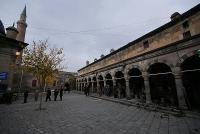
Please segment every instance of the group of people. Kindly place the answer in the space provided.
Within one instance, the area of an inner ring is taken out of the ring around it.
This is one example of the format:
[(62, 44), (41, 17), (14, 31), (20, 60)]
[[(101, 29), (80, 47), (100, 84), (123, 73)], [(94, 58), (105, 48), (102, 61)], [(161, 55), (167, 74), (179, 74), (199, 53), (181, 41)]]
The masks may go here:
[[(59, 88), (61, 89), (55, 89), (54, 92), (54, 101), (58, 100), (57, 99), (58, 94), (60, 97), (60, 101), (62, 101), (63, 91), (64, 91), (63, 88)], [(46, 103), (48, 100), (51, 101), (51, 91), (49, 87), (46, 92)], [(24, 103), (27, 103), (27, 101), (29, 94), (28, 90), (25, 90), (24, 93)], [(34, 95), (34, 100), (37, 101), (39, 96), (39, 90), (35, 90)], [(68, 91), (67, 89), (68, 93), (70, 92), (69, 88)]]
[[(57, 99), (58, 93), (60, 97), (60, 101), (62, 101), (63, 92), (63, 88), (59, 88), (61, 89), (55, 89), (54, 92), (54, 101), (58, 100)], [(51, 90), (48, 88), (46, 95), (46, 103), (48, 100), (51, 101)]]

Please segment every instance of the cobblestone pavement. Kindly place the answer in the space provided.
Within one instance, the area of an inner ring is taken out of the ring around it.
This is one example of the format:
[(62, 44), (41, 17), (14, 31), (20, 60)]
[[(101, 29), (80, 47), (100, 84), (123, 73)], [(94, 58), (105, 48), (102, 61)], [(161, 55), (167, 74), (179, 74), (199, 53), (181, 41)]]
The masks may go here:
[(159, 112), (148, 111), (131, 106), (130, 107), (123, 105), (111, 102), (93, 98), (78, 94), (71, 93), (69, 94), (64, 94), (63, 101), (58, 101), (44, 102), (43, 107), (47, 109), (40, 111), (36, 110), (39, 104), (33, 101), (34, 100), (30, 100), (25, 104), (21, 104), (22, 100), (10, 105), (0, 105), (0, 134), (200, 134), (200, 118), (176, 117), (172, 115), (163, 114)]

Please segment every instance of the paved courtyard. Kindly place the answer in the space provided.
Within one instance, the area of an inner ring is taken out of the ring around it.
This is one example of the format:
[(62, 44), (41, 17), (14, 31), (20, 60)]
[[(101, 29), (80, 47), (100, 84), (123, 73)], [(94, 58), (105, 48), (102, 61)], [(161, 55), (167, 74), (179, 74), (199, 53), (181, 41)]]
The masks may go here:
[(78, 94), (71, 93), (69, 94), (64, 94), (63, 101), (58, 101), (44, 102), (43, 107), (47, 109), (40, 111), (36, 110), (39, 104), (30, 99), (27, 104), (22, 104), (22, 101), (15, 102), (14, 104), (8, 105), (0, 105), (0, 134), (200, 134), (200, 118), (176, 117), (172, 115), (168, 115), (157, 112), (143, 110), (136, 107), (123, 105), (111, 102), (93, 98)]

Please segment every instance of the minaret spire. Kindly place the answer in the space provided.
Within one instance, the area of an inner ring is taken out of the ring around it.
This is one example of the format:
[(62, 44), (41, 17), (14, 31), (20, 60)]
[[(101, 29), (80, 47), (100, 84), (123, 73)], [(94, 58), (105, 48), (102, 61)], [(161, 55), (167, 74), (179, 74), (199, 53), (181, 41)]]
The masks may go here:
[(26, 4), (25, 6), (21, 14), (21, 15), (26, 16)]
[(16, 39), (19, 41), (20, 41), (24, 42), (25, 38), (26, 28), (27, 27), (26, 18), (27, 17), (26, 14), (26, 4), (20, 16), (20, 20), (18, 20), (17, 25), (17, 29), (19, 33), (18, 34)]

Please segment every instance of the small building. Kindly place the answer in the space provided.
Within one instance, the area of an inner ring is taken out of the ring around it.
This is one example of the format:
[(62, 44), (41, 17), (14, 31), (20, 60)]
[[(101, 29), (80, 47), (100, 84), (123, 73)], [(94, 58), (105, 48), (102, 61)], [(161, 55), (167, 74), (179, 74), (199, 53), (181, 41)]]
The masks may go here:
[(15, 74), (19, 75), (19, 73), (17, 73), (20, 67), (21, 63), (23, 49), (29, 44), (25, 43), (24, 43), (26, 28), (27, 27), (26, 20), (26, 6), (21, 14), (19, 20), (17, 23), (17, 28), (15, 28), (14, 24), (6, 29), (6, 33), (4, 27), (4, 26), (1, 20), (0, 21), (0, 92), (3, 91), (14, 89), (15, 85), (20, 84), (13, 80), (16, 76)]

